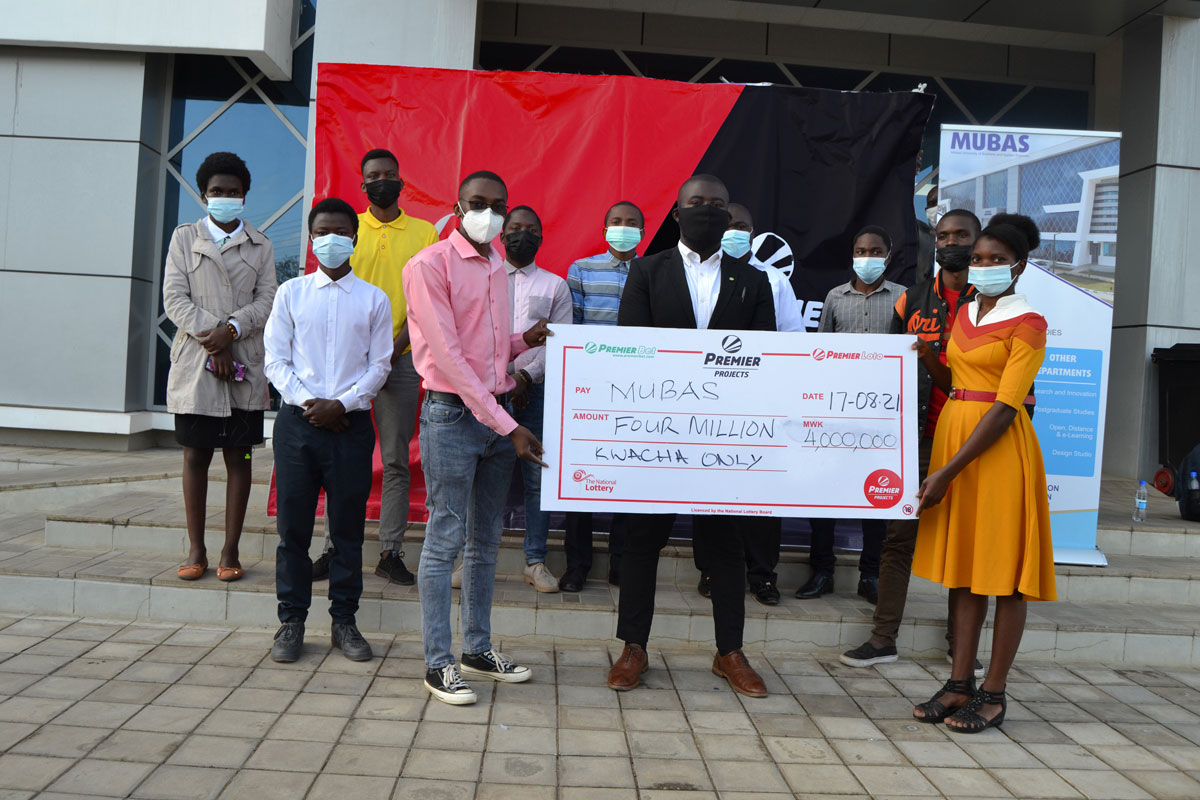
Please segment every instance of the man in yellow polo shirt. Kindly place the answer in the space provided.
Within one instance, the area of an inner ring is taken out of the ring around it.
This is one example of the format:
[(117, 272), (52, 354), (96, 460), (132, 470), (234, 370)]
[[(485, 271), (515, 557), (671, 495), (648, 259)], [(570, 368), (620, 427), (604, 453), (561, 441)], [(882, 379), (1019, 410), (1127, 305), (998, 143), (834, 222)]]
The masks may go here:
[[(409, 517), (409, 445), (417, 423), (420, 378), (413, 365), (401, 271), (414, 254), (439, 240), (433, 224), (405, 214), (397, 202), (403, 187), (395, 155), (386, 149), (371, 149), (361, 160), (362, 188), (370, 204), (359, 216), (358, 239), (350, 263), (356, 276), (380, 288), (389, 298), (392, 311), (394, 344), (391, 373), (374, 400), (374, 411), (384, 469), (379, 534), (382, 555), (374, 574), (400, 584), (411, 585), (415, 579), (402, 560), (403, 537)], [(327, 578), (331, 545), (327, 536), (324, 554), (313, 564), (314, 579)]]

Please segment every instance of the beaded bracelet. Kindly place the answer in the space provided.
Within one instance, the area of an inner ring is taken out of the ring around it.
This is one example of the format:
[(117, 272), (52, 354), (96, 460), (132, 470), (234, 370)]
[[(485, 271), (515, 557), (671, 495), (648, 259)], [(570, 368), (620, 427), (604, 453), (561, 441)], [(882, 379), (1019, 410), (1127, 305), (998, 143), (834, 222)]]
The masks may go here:
[(226, 326), (229, 330), (232, 335), (234, 340), (238, 339), (239, 335), (236, 327), (230, 321), (226, 321)]

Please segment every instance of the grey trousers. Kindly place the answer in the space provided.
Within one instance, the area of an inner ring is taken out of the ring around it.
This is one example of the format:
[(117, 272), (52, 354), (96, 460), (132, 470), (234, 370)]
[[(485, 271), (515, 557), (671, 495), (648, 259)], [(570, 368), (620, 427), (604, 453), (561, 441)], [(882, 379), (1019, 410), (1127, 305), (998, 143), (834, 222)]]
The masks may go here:
[[(419, 410), (420, 377), (414, 367), (411, 351), (395, 358), (387, 380), (374, 400), (375, 424), (378, 432), (383, 470), (382, 492), (379, 535), (381, 550), (400, 551), (409, 517), (409, 490), (410, 486), (409, 447), (415, 431)], [(328, 551), (333, 546), (327, 535), (323, 550)]]

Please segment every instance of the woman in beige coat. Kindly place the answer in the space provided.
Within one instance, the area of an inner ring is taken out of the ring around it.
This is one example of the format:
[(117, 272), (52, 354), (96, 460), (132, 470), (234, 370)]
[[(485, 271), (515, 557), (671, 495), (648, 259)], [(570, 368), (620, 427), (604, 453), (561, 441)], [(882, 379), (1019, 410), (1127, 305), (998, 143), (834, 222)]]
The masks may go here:
[(167, 394), (168, 410), (175, 415), (176, 440), (184, 448), (183, 491), (190, 549), (187, 561), (177, 572), (182, 580), (196, 580), (205, 574), (208, 564), (204, 535), (208, 471), (215, 449), (222, 449), (227, 471), (225, 533), (217, 574), (222, 582), (243, 577), (238, 548), (251, 487), (251, 447), (263, 443), (263, 416), (270, 403), (264, 369), (263, 329), (277, 288), (273, 249), (271, 241), (240, 217), (251, 177), (242, 159), (231, 153), (215, 153), (207, 157), (197, 172), (197, 186), (209, 212), (200, 222), (178, 226), (172, 236), (164, 274), (163, 293), (165, 312), (178, 328), (171, 349)]

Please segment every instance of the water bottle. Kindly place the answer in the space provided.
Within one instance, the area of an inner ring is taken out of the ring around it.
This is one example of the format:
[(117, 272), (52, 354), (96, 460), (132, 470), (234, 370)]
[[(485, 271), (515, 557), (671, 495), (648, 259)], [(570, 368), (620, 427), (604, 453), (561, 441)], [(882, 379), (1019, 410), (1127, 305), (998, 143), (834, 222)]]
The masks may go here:
[(1141, 480), (1135, 495), (1135, 507), (1132, 519), (1136, 522), (1145, 522), (1147, 509), (1148, 497), (1147, 484), (1145, 480)]

